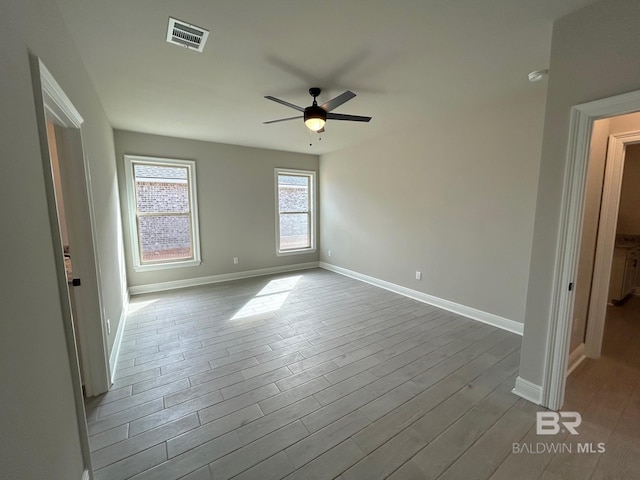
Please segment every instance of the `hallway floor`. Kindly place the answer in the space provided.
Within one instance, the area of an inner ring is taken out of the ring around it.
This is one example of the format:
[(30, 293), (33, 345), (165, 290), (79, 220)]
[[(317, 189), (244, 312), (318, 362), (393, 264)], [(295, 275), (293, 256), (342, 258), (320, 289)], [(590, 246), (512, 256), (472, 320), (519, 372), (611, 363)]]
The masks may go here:
[[(498, 471), (503, 473), (495, 478), (562, 480), (602, 479), (621, 480), (640, 479), (640, 297), (632, 297), (622, 306), (608, 306), (602, 355), (599, 360), (587, 359), (568, 377), (564, 406), (561, 411), (579, 411), (582, 416), (582, 424), (578, 427), (579, 435), (573, 437), (567, 433), (553, 436), (547, 443), (572, 445), (572, 453), (546, 453), (531, 455), (511, 455)], [(603, 443), (604, 453), (576, 453), (579, 444), (587, 444), (591, 451), (597, 452), (599, 443)], [(523, 442), (543, 442), (533, 428)]]

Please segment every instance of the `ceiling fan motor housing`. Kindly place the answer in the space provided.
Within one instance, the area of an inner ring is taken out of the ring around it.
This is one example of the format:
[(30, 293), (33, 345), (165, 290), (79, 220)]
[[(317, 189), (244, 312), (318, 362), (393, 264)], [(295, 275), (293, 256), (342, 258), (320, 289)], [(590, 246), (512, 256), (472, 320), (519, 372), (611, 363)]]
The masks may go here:
[(326, 122), (326, 117), (327, 111), (317, 105), (316, 97), (320, 95), (321, 89), (317, 87), (313, 87), (309, 89), (309, 93), (313, 98), (313, 104), (310, 106), (305, 108), (304, 113), (304, 122), (311, 118), (319, 118)]
[(311, 118), (320, 118), (325, 121), (326, 121), (327, 112), (321, 107), (316, 104), (310, 106), (305, 108), (304, 113), (304, 122)]

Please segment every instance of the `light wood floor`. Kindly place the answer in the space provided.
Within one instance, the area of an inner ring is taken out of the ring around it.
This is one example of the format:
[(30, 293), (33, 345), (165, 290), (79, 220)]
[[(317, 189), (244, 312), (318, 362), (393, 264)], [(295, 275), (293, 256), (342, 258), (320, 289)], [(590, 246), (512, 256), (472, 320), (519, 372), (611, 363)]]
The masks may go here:
[[(140, 479), (187, 479), (191, 480), (258, 479), (451, 479), (590, 478), (586, 476), (565, 476), (565, 472), (582, 472), (588, 462), (593, 478), (640, 478), (606, 476), (624, 453), (638, 446), (639, 395), (636, 365), (603, 366), (602, 361), (585, 364), (571, 377), (565, 409), (582, 409), (584, 418), (582, 434), (607, 443), (607, 453), (564, 457), (513, 453), (513, 443), (539, 441), (534, 432), (537, 407), (511, 394), (519, 366), (520, 340), (518, 336), (324, 270), (307, 271), (133, 297), (121, 349), (115, 385), (110, 392), (87, 402), (93, 466), (97, 480)], [(612, 386), (624, 386), (625, 402)], [(607, 438), (601, 440), (601, 426), (610, 426)], [(621, 414), (629, 419), (619, 426)]]

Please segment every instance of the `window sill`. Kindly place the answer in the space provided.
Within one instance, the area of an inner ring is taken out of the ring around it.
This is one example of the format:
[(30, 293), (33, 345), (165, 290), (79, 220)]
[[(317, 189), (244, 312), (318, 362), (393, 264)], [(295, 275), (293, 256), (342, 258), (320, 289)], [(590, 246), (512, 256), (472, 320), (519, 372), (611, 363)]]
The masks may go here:
[(304, 248), (306, 249), (289, 250), (281, 251), (277, 251), (276, 254), (278, 256), (285, 256), (294, 255), (307, 254), (314, 253), (316, 252), (316, 248)]
[(201, 264), (201, 260), (193, 260), (176, 262), (164, 263), (151, 264), (143, 265), (134, 265), (134, 270), (137, 272), (155, 271), (162, 270), (178, 268), (199, 266)]

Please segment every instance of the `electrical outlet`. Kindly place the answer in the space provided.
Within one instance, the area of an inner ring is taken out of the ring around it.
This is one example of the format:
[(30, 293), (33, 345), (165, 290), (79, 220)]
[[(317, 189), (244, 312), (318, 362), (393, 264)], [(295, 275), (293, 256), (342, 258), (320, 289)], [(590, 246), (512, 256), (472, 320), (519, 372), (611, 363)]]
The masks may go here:
[(111, 333), (111, 328), (110, 319), (108, 319), (106, 320), (107, 334), (110, 335)]
[(234, 257), (233, 259), (233, 263), (236, 264), (240, 263), (239, 262), (239, 258), (238, 257)]
[(421, 277), (422, 275), (420, 271), (416, 271), (415, 276), (416, 280), (421, 280)]
[(332, 255), (332, 251), (330, 250), (328, 250), (327, 254), (330, 258)]

